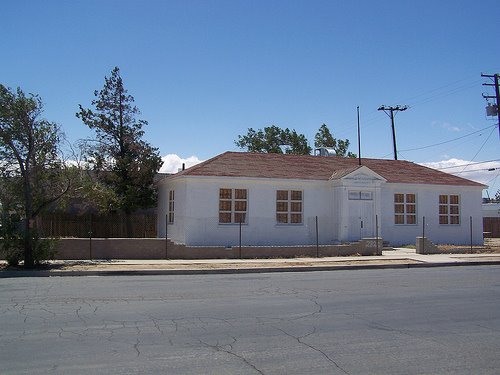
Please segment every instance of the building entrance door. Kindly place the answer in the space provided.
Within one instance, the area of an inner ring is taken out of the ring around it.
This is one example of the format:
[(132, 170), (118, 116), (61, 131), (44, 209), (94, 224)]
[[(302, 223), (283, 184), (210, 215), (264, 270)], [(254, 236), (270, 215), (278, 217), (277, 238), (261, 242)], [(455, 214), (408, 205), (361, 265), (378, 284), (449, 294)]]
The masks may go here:
[(363, 238), (371, 237), (375, 237), (374, 208), (373, 200), (348, 200), (349, 223), (348, 236), (350, 241), (357, 241)]

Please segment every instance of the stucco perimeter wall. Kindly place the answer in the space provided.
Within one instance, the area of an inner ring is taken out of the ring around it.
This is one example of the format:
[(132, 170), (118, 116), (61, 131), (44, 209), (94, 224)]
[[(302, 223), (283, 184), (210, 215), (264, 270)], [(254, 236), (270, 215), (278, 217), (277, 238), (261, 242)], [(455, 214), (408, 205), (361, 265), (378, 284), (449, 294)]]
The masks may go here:
[[(74, 239), (58, 239), (56, 259), (74, 260), (91, 259), (208, 259), (240, 258), (240, 247), (190, 247), (175, 244), (170, 241), (166, 244), (165, 239), (130, 239), (125, 239)], [(373, 255), (381, 255), (382, 249), (382, 239), (378, 238), (378, 247), (376, 239), (365, 239), (356, 243), (340, 245), (308, 246), (251, 246), (241, 246), (241, 258), (265, 258), (306, 256), (315, 257), (318, 252), (319, 257), (330, 256)]]

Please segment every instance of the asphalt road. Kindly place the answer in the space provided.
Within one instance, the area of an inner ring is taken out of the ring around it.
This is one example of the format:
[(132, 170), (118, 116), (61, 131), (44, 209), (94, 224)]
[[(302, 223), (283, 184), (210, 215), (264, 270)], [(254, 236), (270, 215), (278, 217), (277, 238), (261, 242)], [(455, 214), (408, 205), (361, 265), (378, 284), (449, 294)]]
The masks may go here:
[(244, 275), (14, 278), (0, 280), (0, 374), (137, 374), (495, 374), (500, 373), (500, 266), (389, 270), (372, 270)]

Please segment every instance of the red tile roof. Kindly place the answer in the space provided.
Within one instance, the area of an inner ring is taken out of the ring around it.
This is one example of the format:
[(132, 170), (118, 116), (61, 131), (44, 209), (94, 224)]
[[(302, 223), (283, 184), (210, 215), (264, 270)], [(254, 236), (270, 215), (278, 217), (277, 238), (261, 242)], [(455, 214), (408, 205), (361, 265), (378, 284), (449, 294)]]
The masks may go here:
[[(339, 179), (359, 168), (358, 159), (331, 156), (327, 157), (319, 156), (259, 153), (226, 152), (206, 161), (171, 176), (171, 177), (186, 176), (213, 176), (288, 179), (321, 180)], [(381, 159), (368, 159), (362, 158), (362, 165), (367, 167), (384, 178), (390, 183), (436, 184), (440, 185), (473, 186), (482, 187), (482, 184), (406, 161)]]

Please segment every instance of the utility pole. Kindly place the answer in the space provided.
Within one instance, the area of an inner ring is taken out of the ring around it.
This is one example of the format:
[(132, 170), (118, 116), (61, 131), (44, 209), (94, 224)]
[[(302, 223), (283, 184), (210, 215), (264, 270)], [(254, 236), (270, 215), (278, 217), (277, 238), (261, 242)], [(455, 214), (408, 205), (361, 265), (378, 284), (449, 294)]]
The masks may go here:
[(357, 122), (358, 140), (358, 165), (361, 166), (361, 153), (360, 134), (360, 117), (359, 106), (357, 106)]
[(495, 83), (483, 83), (483, 86), (494, 86), (495, 88), (495, 96), (488, 95), (482, 94), (483, 98), (488, 99), (496, 99), (496, 106), (492, 114), (487, 112), (487, 115), (492, 116), (497, 115), (498, 120), (499, 134), (499, 138), (500, 136), (500, 99), (499, 80), (499, 76), (500, 76), (497, 72), (497, 74), (490, 75), (486, 74), (481, 74), (481, 77), (493, 78), (494, 82)]
[(394, 160), (397, 160), (397, 155), (396, 138), (395, 131), (394, 116), (394, 112), (403, 111), (407, 110), (409, 106), (402, 106), (398, 105), (393, 107), (394, 106), (387, 106), (383, 105), (378, 108), (378, 109), (383, 111), (390, 117), (391, 121), (392, 130), (393, 144), (394, 156)]

